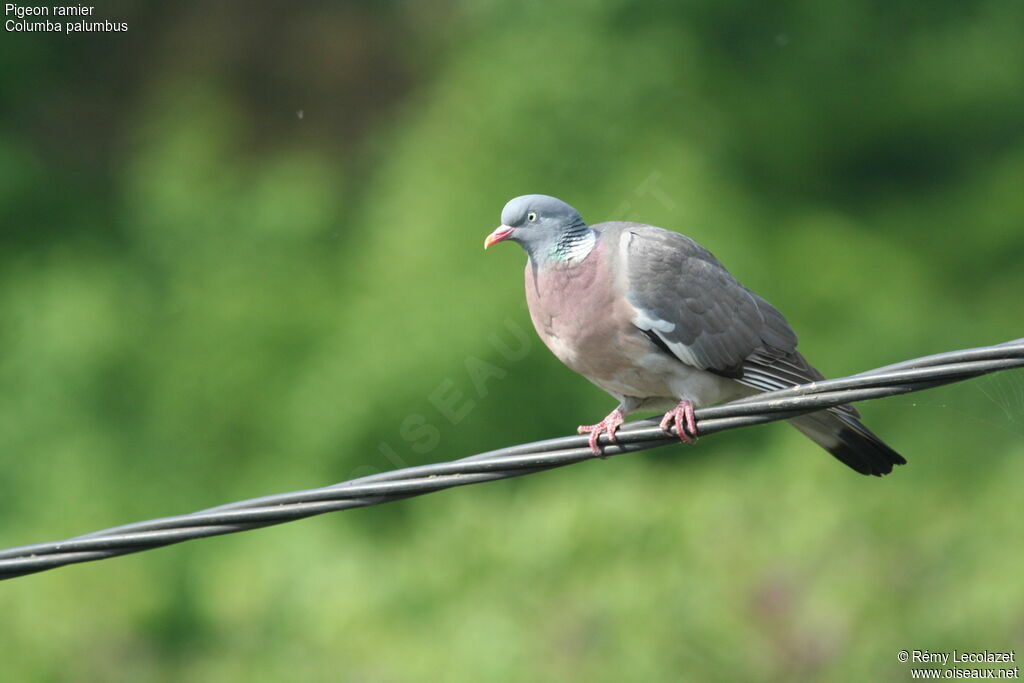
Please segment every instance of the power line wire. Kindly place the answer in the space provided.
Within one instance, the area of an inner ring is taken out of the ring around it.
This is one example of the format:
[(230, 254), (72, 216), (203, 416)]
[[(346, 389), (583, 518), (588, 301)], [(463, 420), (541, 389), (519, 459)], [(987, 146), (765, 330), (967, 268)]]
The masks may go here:
[[(0, 550), (0, 579), (7, 579), (71, 564), (128, 554), (190, 540), (260, 528), (329, 512), (390, 502), (448, 488), (526, 475), (594, 458), (587, 444), (587, 436), (570, 436), (512, 446), (451, 461), (404, 468), (315, 489), (276, 494), (230, 503), (197, 512), (122, 525), (68, 539)], [(789, 418), (833, 406), (918, 391), (968, 379), (1002, 370), (1024, 367), (1024, 338), (997, 345), (949, 352), (901, 362), (845, 378), (810, 383), (696, 410), (699, 435)], [(679, 441), (658, 428), (656, 420), (642, 420), (622, 426), (615, 445), (602, 434), (601, 441), (606, 456), (643, 450)]]

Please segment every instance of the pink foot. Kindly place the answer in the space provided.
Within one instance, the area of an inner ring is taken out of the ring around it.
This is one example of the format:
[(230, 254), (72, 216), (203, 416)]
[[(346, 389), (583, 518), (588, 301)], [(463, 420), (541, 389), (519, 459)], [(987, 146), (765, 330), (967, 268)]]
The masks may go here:
[(676, 433), (682, 442), (689, 444), (694, 443), (697, 439), (696, 422), (692, 402), (683, 399), (676, 407), (666, 413), (661, 421), (659, 426), (661, 430), (671, 433), (674, 424)]
[(592, 452), (599, 457), (604, 457), (598, 444), (598, 440), (602, 432), (606, 432), (610, 441), (617, 444), (618, 443), (615, 432), (624, 423), (624, 414), (620, 406), (607, 416), (600, 422), (594, 425), (582, 425), (578, 427), (578, 434), (590, 433), (589, 445)]

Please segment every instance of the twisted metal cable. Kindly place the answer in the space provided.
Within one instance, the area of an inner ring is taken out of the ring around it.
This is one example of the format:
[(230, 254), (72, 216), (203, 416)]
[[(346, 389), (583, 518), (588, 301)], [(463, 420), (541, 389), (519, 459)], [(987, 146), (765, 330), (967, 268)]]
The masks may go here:
[[(569, 436), (508, 447), (452, 461), (404, 468), (319, 488), (265, 496), (231, 503), (193, 513), (127, 524), (67, 539), (0, 550), (0, 579), (6, 579), (67, 565), (137, 552), (189, 540), (269, 526), (329, 512), (385, 503), (444, 489), (534, 473), (594, 458), (587, 444), (587, 436)], [(814, 382), (697, 410), (698, 431), (701, 436), (745, 426), (786, 419), (833, 406), (918, 391), (969, 379), (1001, 370), (1024, 367), (1024, 338), (997, 345), (949, 352), (901, 362), (845, 378)], [(638, 451), (678, 441), (659, 429), (654, 418), (628, 423), (618, 433), (618, 444), (610, 443), (606, 434), (600, 437), (605, 456)]]

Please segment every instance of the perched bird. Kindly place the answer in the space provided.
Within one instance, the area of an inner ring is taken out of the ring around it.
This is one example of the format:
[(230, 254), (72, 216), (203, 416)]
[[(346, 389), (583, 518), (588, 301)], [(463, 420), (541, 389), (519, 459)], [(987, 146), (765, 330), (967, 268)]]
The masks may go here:
[[(682, 234), (635, 222), (604, 222), (589, 227), (575, 209), (559, 199), (544, 195), (524, 195), (508, 201), (501, 214), (501, 225), (485, 238), (484, 248), (506, 240), (517, 242), (528, 254), (525, 276), (527, 300), (533, 324), (545, 344), (564, 363), (616, 398), (620, 404), (598, 424), (579, 426), (578, 433), (589, 433), (590, 450), (600, 456), (598, 438), (605, 432), (613, 443), (626, 415), (638, 410), (666, 410), (660, 428), (688, 443), (697, 437), (694, 408), (825, 378), (796, 351), (797, 337), (783, 316), (772, 305), (740, 284), (710, 252)], [(858, 412), (849, 404), (789, 419), (793, 426), (849, 467), (865, 475), (884, 475), (906, 460), (860, 423)]]

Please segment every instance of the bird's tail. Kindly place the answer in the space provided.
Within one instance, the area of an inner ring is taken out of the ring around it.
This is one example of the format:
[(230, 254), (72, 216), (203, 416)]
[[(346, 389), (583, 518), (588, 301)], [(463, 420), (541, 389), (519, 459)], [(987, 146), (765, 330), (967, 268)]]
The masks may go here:
[(907, 462), (902, 456), (887, 445), (866, 427), (853, 415), (832, 410), (826, 410), (799, 416), (788, 421), (798, 430), (842, 462), (861, 474), (880, 476), (890, 473), (895, 465), (903, 465)]

